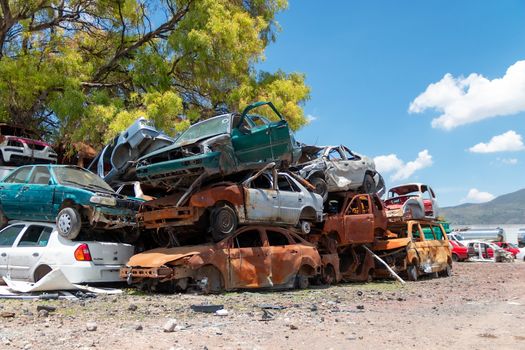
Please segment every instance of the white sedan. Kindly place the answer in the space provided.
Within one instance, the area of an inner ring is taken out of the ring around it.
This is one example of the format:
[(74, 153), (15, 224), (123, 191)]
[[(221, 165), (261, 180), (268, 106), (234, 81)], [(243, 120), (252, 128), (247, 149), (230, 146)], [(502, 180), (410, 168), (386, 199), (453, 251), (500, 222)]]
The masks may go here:
[(54, 224), (34, 222), (15, 222), (0, 231), (0, 277), (7, 276), (14, 280), (23, 280), (36, 282), (52, 270), (59, 268), (71, 283), (92, 283), (121, 281), (119, 277), (119, 269), (125, 265), (134, 252), (134, 247), (128, 244), (118, 243), (87, 241), (72, 241), (64, 238), (59, 235)]

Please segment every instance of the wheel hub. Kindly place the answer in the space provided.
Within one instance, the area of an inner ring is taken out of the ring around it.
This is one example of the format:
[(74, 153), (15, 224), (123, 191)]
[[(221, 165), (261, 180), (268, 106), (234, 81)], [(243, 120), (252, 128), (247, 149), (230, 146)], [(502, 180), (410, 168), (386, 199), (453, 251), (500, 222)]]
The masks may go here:
[(62, 214), (59, 218), (58, 220), (58, 224), (61, 231), (65, 233), (69, 232), (69, 231), (71, 228), (71, 222), (72, 220), (70, 215), (68, 214)]

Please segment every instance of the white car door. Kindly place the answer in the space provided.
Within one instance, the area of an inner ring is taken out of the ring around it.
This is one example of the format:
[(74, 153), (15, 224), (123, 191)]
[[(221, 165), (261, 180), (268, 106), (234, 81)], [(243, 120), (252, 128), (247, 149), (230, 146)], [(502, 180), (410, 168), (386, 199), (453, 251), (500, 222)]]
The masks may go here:
[(17, 239), (21, 232), (25, 229), (25, 225), (21, 224), (17, 224), (15, 225), (11, 225), (7, 227), (0, 231), (0, 277), (8, 276), (8, 260), (13, 248), (12, 248), (14, 243)]
[(344, 160), (343, 162), (347, 165), (346, 168), (348, 172), (347, 177), (351, 180), (353, 185), (361, 186), (362, 185), (366, 170), (365, 163), (366, 163), (362, 158), (357, 155), (353, 154), (349, 149), (344, 146), (340, 147)]
[(290, 224), (297, 224), (299, 220), (305, 197), (299, 188), (287, 174), (278, 174), (277, 186), (279, 191), (279, 222)]
[(327, 165), (327, 169), (325, 173), (327, 183), (329, 191), (337, 191), (348, 190), (354, 180), (352, 178), (352, 168), (350, 162), (345, 159), (343, 154), (339, 147), (329, 147), (325, 152), (324, 156)]
[(11, 250), (8, 260), (8, 273), (12, 279), (21, 280), (27, 280), (31, 278), (30, 274), (38, 264), (46, 248), (50, 235), (52, 231), (52, 227), (48, 226), (34, 224), (28, 226), (19, 239), (15, 242), (15, 246)]
[(275, 222), (279, 214), (279, 192), (274, 187), (271, 178), (266, 174), (262, 174), (251, 181), (245, 188), (246, 193), (245, 200), (246, 215), (245, 222)]

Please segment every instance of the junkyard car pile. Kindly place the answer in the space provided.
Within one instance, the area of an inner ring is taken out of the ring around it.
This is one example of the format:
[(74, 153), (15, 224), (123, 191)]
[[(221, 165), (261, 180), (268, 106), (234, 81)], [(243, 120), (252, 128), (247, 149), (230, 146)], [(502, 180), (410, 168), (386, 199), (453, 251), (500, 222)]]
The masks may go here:
[[(87, 241), (112, 240), (123, 246), (112, 246), (115, 257), (110, 263), (121, 263), (123, 254), (128, 254), (123, 242), (135, 242), (136, 253), (120, 271), (120, 277), (133, 284), (149, 289), (185, 290), (189, 288), (211, 292), (243, 288), (305, 288), (311, 283), (330, 283), (353, 280), (366, 280), (392, 272), (404, 274), (413, 281), (423, 274), (437, 273), (448, 276), (451, 272), (452, 257), (446, 232), (441, 224), (435, 220), (438, 210), (433, 190), (425, 184), (410, 184), (393, 188), (385, 202), (380, 199), (385, 191), (383, 178), (375, 169), (373, 160), (353, 152), (345, 146), (310, 146), (297, 143), (286, 120), (270, 102), (258, 102), (249, 106), (241, 113), (223, 114), (195, 124), (174, 139), (156, 130), (146, 119), (139, 119), (104, 148), (88, 169), (59, 165), (40, 165), (20, 167), (9, 175), (2, 184), (0, 220), (5, 224), (10, 220), (56, 222), (57, 237), (50, 239), (34, 234), (30, 241), (36, 246), (67, 239), (82, 243), (74, 251), (74, 258), (92, 258), (96, 249), (86, 251)], [(0, 240), (13, 249), (28, 240), (5, 230), (0, 232)], [(29, 278), (38, 279), (43, 271), (34, 263), (33, 271)], [(271, 114), (255, 114), (267, 107)], [(49, 268), (60, 265), (46, 263)]]

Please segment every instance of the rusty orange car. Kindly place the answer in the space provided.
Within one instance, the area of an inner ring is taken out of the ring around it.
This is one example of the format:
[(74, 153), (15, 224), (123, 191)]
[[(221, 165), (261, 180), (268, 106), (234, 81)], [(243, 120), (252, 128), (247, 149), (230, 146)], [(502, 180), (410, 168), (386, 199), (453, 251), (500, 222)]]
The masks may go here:
[[(452, 258), (450, 245), (445, 231), (441, 223), (428, 220), (408, 220), (408, 221), (390, 225), (389, 228), (389, 238), (382, 240), (376, 240), (373, 245), (374, 252), (380, 257), (397, 273), (405, 273), (407, 278), (412, 281), (416, 281), (419, 276), (426, 274), (437, 274), (443, 276), (450, 276), (452, 272)], [(388, 276), (389, 274), (382, 264), (376, 263), (375, 272), (376, 276)]]
[(120, 270), (120, 276), (131, 284), (137, 284), (145, 289), (154, 290), (166, 289), (170, 291), (185, 290), (189, 288), (198, 289), (205, 293), (215, 293), (225, 290), (260, 288), (307, 288), (311, 280), (317, 279), (320, 275), (322, 262), (317, 248), (296, 234), (282, 228), (274, 227), (250, 226), (239, 229), (231, 236), (215, 244), (209, 244), (168, 248), (159, 248), (143, 252), (132, 256), (126, 267)]

